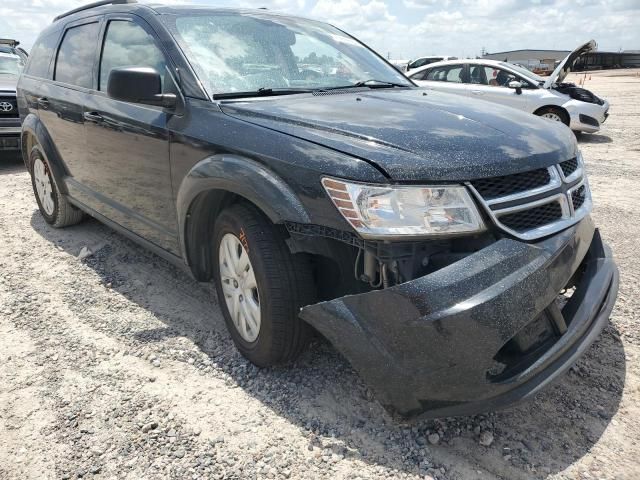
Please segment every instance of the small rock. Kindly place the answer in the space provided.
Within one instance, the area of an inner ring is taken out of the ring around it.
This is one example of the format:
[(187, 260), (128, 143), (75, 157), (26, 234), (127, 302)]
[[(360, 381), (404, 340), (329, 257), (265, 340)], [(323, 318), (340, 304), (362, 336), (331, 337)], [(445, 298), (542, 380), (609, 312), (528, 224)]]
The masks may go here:
[(155, 359), (151, 362), (154, 367), (160, 367), (160, 361), (157, 359)]
[(483, 431), (481, 435), (480, 436), (479, 443), (484, 446), (488, 447), (493, 443), (494, 439), (494, 438), (493, 434), (489, 431)]
[(144, 433), (146, 433), (157, 428), (158, 427), (158, 423), (156, 422), (151, 422), (146, 424), (141, 427), (141, 431)]
[(173, 452), (173, 456), (177, 458), (182, 458), (186, 455), (186, 451), (182, 448), (180, 448)]
[(428, 436), (428, 441), (433, 445), (435, 445), (439, 443), (440, 438), (439, 434), (435, 433), (433, 433)]
[(92, 255), (93, 252), (87, 247), (85, 245), (80, 251), (77, 257), (77, 259), (81, 261), (88, 257)]
[(419, 436), (418, 438), (417, 436), (416, 442), (418, 445), (423, 446), (425, 445), (427, 441), (426, 441), (425, 437), (421, 436)]

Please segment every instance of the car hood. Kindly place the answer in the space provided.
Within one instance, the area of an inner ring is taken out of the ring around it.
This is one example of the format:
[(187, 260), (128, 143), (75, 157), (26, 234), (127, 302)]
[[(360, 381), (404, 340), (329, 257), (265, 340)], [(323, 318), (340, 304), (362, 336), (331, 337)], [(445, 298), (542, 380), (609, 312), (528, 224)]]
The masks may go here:
[(226, 114), (242, 120), (297, 137), (357, 157), (374, 165), (393, 181), (461, 181), (510, 174), (554, 164), (574, 156), (577, 150), (575, 138), (569, 129), (530, 114), (496, 104), (418, 88), (373, 90), (329, 95), (298, 95), (219, 103), (220, 107)]
[(561, 83), (571, 71), (577, 60), (583, 55), (597, 50), (597, 44), (595, 40), (591, 40), (580, 46), (573, 51), (562, 61), (545, 81), (543, 86), (547, 89), (551, 88), (553, 84)]
[(15, 93), (19, 77), (14, 75), (8, 74), (0, 74), (0, 92), (10, 92)]

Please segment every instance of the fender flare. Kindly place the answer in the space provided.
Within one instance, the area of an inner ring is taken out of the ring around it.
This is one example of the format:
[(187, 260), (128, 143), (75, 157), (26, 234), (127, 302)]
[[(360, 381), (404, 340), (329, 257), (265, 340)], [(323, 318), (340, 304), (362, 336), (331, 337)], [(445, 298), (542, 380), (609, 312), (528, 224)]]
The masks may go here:
[(46, 158), (54, 173), (54, 177), (58, 180), (60, 192), (63, 194), (69, 194), (64, 179), (67, 173), (58, 151), (47, 130), (38, 117), (30, 112), (25, 118), (22, 123), (21, 146), (23, 161), (30, 172), (29, 158), (31, 149), (27, 148), (27, 144), (28, 136), (32, 136), (35, 140), (42, 155)]
[(310, 216), (298, 197), (282, 178), (255, 160), (232, 154), (217, 154), (206, 158), (197, 163), (182, 180), (176, 198), (176, 206), (180, 236), (180, 244), (185, 260), (197, 276), (195, 269), (206, 271), (207, 265), (197, 265), (193, 260), (194, 253), (190, 250), (189, 239), (194, 230), (189, 220), (200, 195), (215, 191), (234, 194), (248, 200), (258, 208), (274, 223), (289, 221), (301, 223), (311, 223)]

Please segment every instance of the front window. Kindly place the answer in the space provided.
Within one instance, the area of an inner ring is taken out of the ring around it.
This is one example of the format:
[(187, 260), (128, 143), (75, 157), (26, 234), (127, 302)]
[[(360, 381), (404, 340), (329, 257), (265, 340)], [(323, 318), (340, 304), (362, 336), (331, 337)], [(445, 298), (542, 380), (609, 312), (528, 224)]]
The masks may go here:
[(204, 15), (165, 17), (166, 21), (210, 94), (257, 91), (263, 89), (309, 90), (350, 86), (358, 82), (373, 81), (411, 86), (408, 80), (399, 72), (357, 41), (332, 26), (314, 21), (266, 15), (260, 16), (218, 13), (208, 13)]
[(0, 74), (6, 74), (18, 76), (24, 68), (25, 62), (20, 56), (15, 54), (11, 53), (0, 52)]
[(154, 68), (160, 75), (163, 83), (167, 69), (163, 54), (156, 45), (154, 39), (140, 26), (130, 21), (116, 20), (109, 22), (104, 42), (100, 65), (99, 90), (106, 91), (109, 77), (112, 70), (116, 68), (131, 66), (141, 66)]

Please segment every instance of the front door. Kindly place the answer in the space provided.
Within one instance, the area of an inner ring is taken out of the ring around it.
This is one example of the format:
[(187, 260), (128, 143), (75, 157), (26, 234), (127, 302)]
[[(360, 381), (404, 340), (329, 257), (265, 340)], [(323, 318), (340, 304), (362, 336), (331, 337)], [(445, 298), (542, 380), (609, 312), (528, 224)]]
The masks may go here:
[[(525, 80), (511, 72), (493, 66), (485, 65), (472, 65), (470, 67), (470, 81), (469, 90), (471, 98), (476, 98), (497, 103), (526, 111), (530, 111), (530, 96), (536, 88), (532, 86)], [(508, 86), (511, 81), (518, 81), (524, 86), (520, 92)]]
[(106, 18), (97, 76), (97, 91), (85, 105), (83, 117), (86, 127), (88, 162), (94, 170), (93, 180), (85, 185), (99, 197), (101, 213), (131, 231), (165, 249), (177, 254), (178, 248), (175, 208), (171, 183), (169, 152), (169, 134), (167, 123), (171, 114), (158, 107), (129, 103), (107, 97), (107, 85), (110, 72), (115, 68), (129, 66), (152, 67), (162, 74), (164, 88), (174, 89), (173, 80), (168, 73), (166, 57), (159, 47), (149, 27), (140, 20), (135, 20), (131, 17), (114, 16)]

